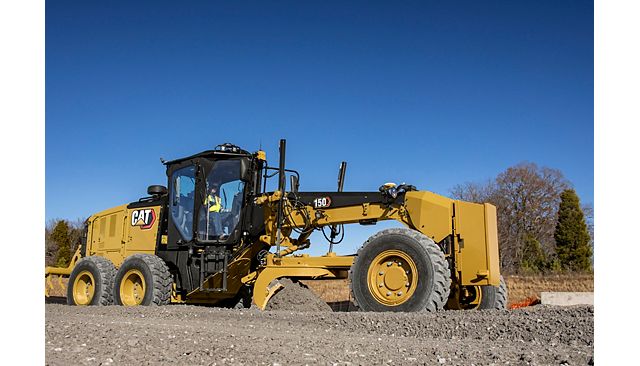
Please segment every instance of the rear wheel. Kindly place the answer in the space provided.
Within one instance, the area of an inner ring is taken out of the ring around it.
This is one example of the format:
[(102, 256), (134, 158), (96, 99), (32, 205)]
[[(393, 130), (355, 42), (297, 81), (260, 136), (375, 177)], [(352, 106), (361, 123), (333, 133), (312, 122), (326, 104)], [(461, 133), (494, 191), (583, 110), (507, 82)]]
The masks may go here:
[(450, 275), (448, 263), (439, 247), (429, 238), (416, 230), (395, 228), (381, 231), (369, 238), (358, 252), (350, 272), (350, 280), (351, 290), (356, 306), (365, 311), (396, 311), (405, 312), (426, 310), (433, 311), (442, 309), (448, 297), (450, 289)]
[(503, 310), (507, 308), (508, 296), (506, 282), (502, 276), (500, 276), (500, 283), (498, 287), (490, 286), (467, 286), (463, 288), (460, 296), (459, 305), (456, 305), (456, 299), (452, 299), (449, 308), (470, 310), (477, 309), (498, 309)]
[(136, 254), (127, 258), (118, 271), (115, 277), (115, 284), (113, 295), (115, 304), (128, 306), (149, 305), (165, 305), (169, 303), (171, 298), (171, 288), (172, 282), (171, 275), (167, 266), (162, 259), (154, 255), (146, 254)]
[(500, 276), (500, 283), (498, 287), (490, 286), (481, 286), (482, 290), (482, 299), (478, 308), (479, 309), (498, 309), (502, 310), (506, 309), (507, 304), (508, 300), (508, 294), (506, 282), (502, 276)]
[(82, 259), (75, 265), (68, 282), (67, 295), (67, 304), (84, 306), (89, 305), (111, 305), (113, 301), (112, 293), (115, 269), (111, 261), (103, 257), (95, 256), (90, 256)]

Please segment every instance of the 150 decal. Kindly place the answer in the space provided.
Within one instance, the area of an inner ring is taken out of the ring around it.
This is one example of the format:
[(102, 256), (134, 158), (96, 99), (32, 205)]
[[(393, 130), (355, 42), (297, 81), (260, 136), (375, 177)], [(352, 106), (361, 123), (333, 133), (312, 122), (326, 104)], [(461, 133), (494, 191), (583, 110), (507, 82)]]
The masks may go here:
[(138, 210), (134, 210), (131, 215), (131, 226), (140, 226), (141, 229), (148, 229), (152, 227), (155, 221), (156, 217), (155, 211), (152, 209), (142, 209)]
[(313, 207), (317, 209), (318, 208), (325, 208), (330, 206), (331, 204), (331, 198), (327, 196), (328, 197), (323, 197), (317, 198), (313, 200)]

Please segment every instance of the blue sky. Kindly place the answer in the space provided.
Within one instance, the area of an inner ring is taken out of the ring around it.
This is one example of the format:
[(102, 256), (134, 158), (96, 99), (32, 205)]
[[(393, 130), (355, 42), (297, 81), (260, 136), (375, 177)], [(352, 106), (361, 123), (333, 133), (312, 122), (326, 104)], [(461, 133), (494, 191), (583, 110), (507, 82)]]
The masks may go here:
[[(349, 162), (345, 190), (374, 190), (385, 181), (406, 182), (444, 195), (457, 183), (485, 180), (524, 160), (561, 170), (574, 185), (583, 202), (593, 203), (593, 4), (587, 1), (383, 2), (215, 1), (91, 2), (48, 1), (46, 9), (46, 218), (84, 218), (97, 211), (140, 198), (149, 184), (166, 184), (165, 171), (158, 158), (172, 159), (205, 150), (227, 140), (255, 152), (261, 145), (273, 165), (277, 164), (277, 140), (288, 139), (288, 167), (301, 171), (301, 190), (334, 190), (340, 160)], [(373, 228), (348, 227), (342, 251), (349, 252), (384, 224)]]

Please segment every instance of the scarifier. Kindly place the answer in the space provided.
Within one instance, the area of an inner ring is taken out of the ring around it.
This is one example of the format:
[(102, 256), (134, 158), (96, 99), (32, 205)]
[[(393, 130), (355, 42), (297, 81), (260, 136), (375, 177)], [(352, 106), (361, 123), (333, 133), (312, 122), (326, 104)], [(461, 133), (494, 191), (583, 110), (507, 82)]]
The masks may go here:
[[(450, 199), (428, 191), (419, 191), (413, 185), (388, 183), (371, 192), (343, 192), (346, 163), (341, 163), (337, 192), (299, 192), (299, 172), (285, 168), (285, 140), (280, 140), (278, 168), (268, 166), (264, 150), (252, 154), (230, 143), (187, 157), (165, 162), (169, 188), (158, 185), (148, 187), (148, 197), (94, 214), (86, 221), (83, 240), (67, 268), (46, 267), (46, 296), (52, 287), (52, 277), (68, 277), (67, 302), (71, 305), (163, 305), (171, 303), (200, 303), (231, 307), (248, 307), (254, 304), (262, 310), (280, 287), (279, 278), (306, 279), (332, 279), (349, 278), (354, 303), (363, 311), (419, 311), (423, 310), (505, 308), (507, 297), (505, 282), (500, 275), (496, 211), (495, 206)], [(333, 250), (333, 245), (343, 239), (345, 224), (373, 225), (382, 220), (396, 220), (406, 227), (382, 230), (368, 239), (355, 255), (339, 256)], [(330, 243), (327, 255), (313, 256), (297, 253), (310, 246), (310, 235), (320, 229)], [(267, 193), (267, 179), (278, 177), (278, 190)], [(287, 174), (291, 182), (287, 190)]]

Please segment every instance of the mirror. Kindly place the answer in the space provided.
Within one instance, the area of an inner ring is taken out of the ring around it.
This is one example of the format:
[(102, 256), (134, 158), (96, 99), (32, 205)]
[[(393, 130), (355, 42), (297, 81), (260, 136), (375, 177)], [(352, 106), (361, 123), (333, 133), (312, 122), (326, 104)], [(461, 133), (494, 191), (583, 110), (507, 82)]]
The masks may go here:
[(290, 181), (291, 191), (294, 193), (298, 193), (299, 186), (299, 182), (297, 176), (295, 175), (291, 175), (290, 177)]
[(251, 180), (250, 168), (249, 165), (250, 163), (248, 159), (240, 159), (240, 180), (247, 182)]

